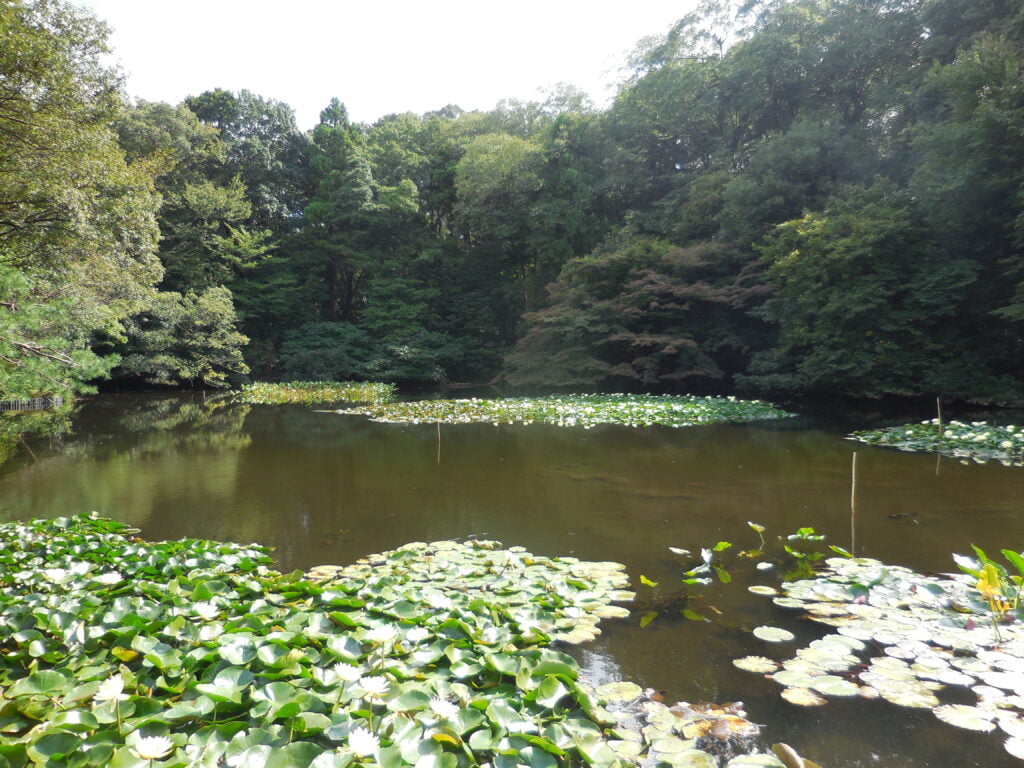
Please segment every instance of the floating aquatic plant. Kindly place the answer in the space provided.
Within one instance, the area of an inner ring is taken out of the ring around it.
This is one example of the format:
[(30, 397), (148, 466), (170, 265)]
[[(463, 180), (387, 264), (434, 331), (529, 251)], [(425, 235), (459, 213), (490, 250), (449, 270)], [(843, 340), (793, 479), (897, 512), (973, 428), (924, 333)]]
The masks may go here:
[[(928, 576), (868, 558), (830, 558), (816, 577), (782, 584), (784, 595), (772, 598), (780, 607), (804, 611), (805, 618), (835, 628), (835, 632), (811, 643), (771, 671), (771, 660), (739, 659), (735, 666), (768, 675), (783, 687), (783, 698), (797, 706), (823, 705), (828, 697), (851, 696), (885, 700), (902, 707), (931, 709), (940, 721), (972, 731), (1002, 731), (1007, 752), (1020, 758), (1024, 754), (1024, 626), (1015, 615), (1020, 582), (977, 549), (978, 560), (956, 556), (963, 573)], [(977, 699), (976, 705), (944, 703), (940, 695), (947, 687), (969, 689)], [(1024, 566), (1020, 553), (1008, 552), (1008, 561)]]
[[(0, 766), (152, 766), (342, 768), (359, 763), (387, 768), (558, 767), (615, 768), (657, 760), (680, 768), (717, 768), (722, 761), (699, 746), (716, 735), (703, 722), (719, 714), (676, 714), (660, 703), (636, 697), (637, 685), (594, 689), (582, 680), (575, 659), (551, 647), (552, 642), (582, 642), (596, 635), (598, 619), (626, 613), (613, 603), (631, 598), (621, 564), (546, 557), (484, 541), (419, 543), (363, 559), (348, 567), (320, 567), (308, 573), (277, 574), (265, 548), (198, 540), (146, 543), (122, 524), (92, 516), (0, 525)], [(642, 720), (611, 714), (625, 695), (643, 708)]]
[(522, 424), (541, 423), (589, 428), (601, 424), (615, 424), (633, 427), (664, 426), (675, 427), (781, 418), (791, 415), (759, 400), (746, 401), (730, 397), (663, 396), (613, 394), (609, 395), (570, 395), (534, 398), (431, 400), (361, 406), (337, 411), (346, 414), (366, 415), (375, 421), (391, 423), (463, 423)]
[[(765, 540), (765, 526), (753, 522), (746, 523), (758, 535), (758, 546), (750, 549), (735, 548), (732, 542), (721, 541), (699, 550), (699, 560), (682, 573), (682, 589), (674, 591), (661, 589), (659, 585), (641, 574), (640, 583), (653, 589), (640, 620), (641, 627), (647, 627), (662, 614), (678, 610), (687, 620), (707, 622), (711, 619), (696, 611), (692, 605), (698, 598), (698, 593), (690, 588), (710, 585), (715, 578), (723, 585), (733, 582), (733, 571), (739, 567), (748, 569), (752, 566), (759, 571), (779, 571), (781, 579), (790, 580), (813, 576), (815, 563), (825, 556), (826, 549), (844, 556), (850, 555), (840, 547), (823, 545), (825, 535), (817, 534), (813, 527), (802, 527), (792, 534)], [(777, 637), (773, 642), (789, 641), (785, 631), (759, 627), (765, 636), (756, 635), (768, 642), (768, 636)], [(688, 549), (671, 546), (667, 550), (686, 561), (692, 561), (695, 555)], [(764, 585), (748, 586), (750, 593), (776, 595), (776, 588)]]
[(996, 460), (1006, 466), (1024, 466), (1024, 427), (1012, 425), (995, 426), (983, 421), (965, 423), (953, 420), (943, 425), (937, 418), (917, 424), (907, 424), (875, 430), (853, 432), (848, 439), (874, 445), (887, 446), (910, 452), (923, 452), (938, 453), (980, 463)]
[(300, 382), (273, 383), (259, 382), (247, 385), (234, 395), (235, 399), (244, 403), (270, 405), (291, 403), (304, 404), (319, 404), (344, 402), (357, 403), (387, 403), (395, 397), (396, 388), (393, 384), (374, 382)]

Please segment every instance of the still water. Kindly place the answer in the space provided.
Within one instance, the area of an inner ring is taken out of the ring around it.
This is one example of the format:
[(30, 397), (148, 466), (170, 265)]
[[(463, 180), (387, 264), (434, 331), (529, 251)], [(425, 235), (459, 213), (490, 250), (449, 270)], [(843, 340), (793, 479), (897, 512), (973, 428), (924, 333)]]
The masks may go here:
[[(842, 431), (816, 428), (802, 420), (682, 429), (605, 427), (587, 430), (535, 425), (386, 425), (298, 406), (245, 406), (198, 394), (181, 396), (119, 395), (88, 399), (72, 417), (72, 430), (61, 438), (33, 438), (0, 468), (0, 520), (52, 517), (93, 510), (138, 527), (151, 540), (191, 536), (271, 545), (282, 570), (345, 562), (409, 542), (472, 537), (496, 539), (536, 553), (625, 562), (635, 586), (642, 574), (671, 594), (688, 564), (668, 552), (669, 545), (697, 550), (724, 539), (746, 549), (759, 543), (746, 521), (761, 523), (772, 538), (811, 525), (835, 544), (883, 560), (931, 572), (952, 570), (951, 552), (964, 552), (973, 543), (987, 549), (1024, 548), (1024, 470), (890, 451), (844, 441)], [(778, 684), (732, 667), (730, 660), (750, 653), (789, 658), (796, 646), (770, 646), (751, 637), (750, 628), (765, 623), (789, 628), (807, 642), (825, 631), (746, 591), (747, 584), (772, 582), (750, 568), (736, 572), (733, 583), (706, 588), (688, 605), (715, 620), (702, 624), (682, 618), (679, 601), (663, 603), (658, 618), (642, 630), (637, 618), (656, 606), (642, 585), (632, 619), (604, 622), (598, 640), (573, 652), (598, 681), (621, 678), (663, 691), (668, 701), (744, 701), (751, 720), (765, 725), (766, 741), (786, 741), (827, 768), (923, 768), (1020, 766), (1002, 750), (998, 734), (976, 734), (940, 724), (929, 711), (902, 709), (886, 702), (833, 699), (824, 707), (803, 709), (782, 701)], [(857, 452), (856, 519), (850, 524), (851, 454)]]

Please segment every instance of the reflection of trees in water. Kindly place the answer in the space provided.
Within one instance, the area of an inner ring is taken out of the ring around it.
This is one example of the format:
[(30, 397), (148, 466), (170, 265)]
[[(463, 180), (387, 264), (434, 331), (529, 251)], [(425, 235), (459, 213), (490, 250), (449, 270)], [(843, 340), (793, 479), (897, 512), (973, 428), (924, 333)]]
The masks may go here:
[(236, 451), (251, 445), (251, 438), (244, 430), (245, 420), (252, 406), (232, 402), (226, 394), (211, 396), (176, 397), (147, 400), (124, 413), (119, 420), (119, 425), (127, 432), (141, 436), (132, 443), (129, 450), (133, 458), (183, 449), (191, 453)]
[(203, 515), (230, 502), (236, 492), (239, 458), (252, 441), (244, 426), (251, 406), (234, 403), (227, 397), (191, 393), (166, 396), (133, 394), (97, 397), (83, 402), (66, 426), (72, 429), (62, 440), (38, 450), (21, 461), (11, 461), (0, 484), (0, 506), (6, 519), (45, 517), (97, 510), (130, 524), (145, 526), (148, 520), (180, 514), (179, 510), (200, 510)]
[[(36, 449), (60, 445), (64, 436), (71, 430), (71, 417), (74, 407), (71, 403), (66, 403), (58, 407), (45, 410), (0, 412), (0, 468), (16, 456), (30, 459)], [(39, 446), (34, 445), (39, 440)]]

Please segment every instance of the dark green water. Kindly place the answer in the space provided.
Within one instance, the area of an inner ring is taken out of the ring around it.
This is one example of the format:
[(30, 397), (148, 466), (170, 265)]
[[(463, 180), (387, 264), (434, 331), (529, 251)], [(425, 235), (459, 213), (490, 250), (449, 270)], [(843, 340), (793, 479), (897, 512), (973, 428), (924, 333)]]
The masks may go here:
[[(972, 542), (987, 549), (1024, 548), (1024, 470), (888, 451), (844, 441), (840, 432), (814, 429), (796, 420), (763, 425), (633, 430), (627, 428), (563, 429), (546, 426), (442, 425), (391, 426), (300, 407), (240, 406), (193, 396), (118, 395), (87, 400), (74, 415), (72, 432), (57, 440), (33, 438), (0, 468), (0, 520), (50, 517), (93, 510), (141, 528), (147, 539), (194, 537), (257, 542), (274, 547), (282, 570), (341, 562), (415, 541), (485, 536), (545, 554), (624, 562), (635, 585), (641, 574), (672, 589), (684, 567), (666, 547), (701, 548), (724, 538), (743, 548), (758, 545), (746, 521), (762, 523), (773, 537), (810, 524), (842, 547), (851, 548), (850, 455), (858, 451), (856, 552), (925, 571), (951, 571), (950, 553), (967, 551)], [(644, 630), (636, 620), (648, 607), (641, 603), (630, 620), (605, 621), (600, 639), (575, 653), (596, 677), (626, 679), (664, 691), (667, 700), (745, 701), (750, 719), (766, 725), (765, 739), (786, 741), (827, 768), (1014, 766), (996, 734), (976, 734), (942, 725), (927, 711), (901, 709), (887, 703), (831, 699), (826, 707), (802, 709), (781, 701), (777, 683), (733, 669), (730, 659), (753, 653), (785, 658), (790, 647), (770, 647), (750, 636), (749, 628), (765, 623), (788, 627), (807, 640), (823, 632), (744, 589), (749, 583), (771, 583), (750, 568), (729, 585), (707, 588), (693, 607), (716, 618), (711, 624), (695, 624), (668, 610)]]

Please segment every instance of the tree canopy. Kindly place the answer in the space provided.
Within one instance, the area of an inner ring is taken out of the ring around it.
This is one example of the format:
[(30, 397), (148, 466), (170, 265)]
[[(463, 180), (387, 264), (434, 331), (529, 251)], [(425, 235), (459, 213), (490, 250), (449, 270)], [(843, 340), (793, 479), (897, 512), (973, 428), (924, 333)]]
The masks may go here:
[(495, 381), (533, 391), (562, 388), (846, 395), (857, 397), (940, 395), (984, 402), (1024, 401), (1024, 10), (1012, 0), (759, 0), (741, 5), (706, 0), (666, 31), (637, 45), (612, 105), (598, 111), (580, 91), (563, 84), (532, 102), (505, 100), (488, 112), (466, 112), (451, 104), (428, 114), (391, 114), (370, 125), (352, 123), (340, 98), (328, 103), (312, 131), (300, 132), (286, 103), (214, 87), (177, 105), (126, 101), (116, 72), (104, 65), (105, 27), (89, 15), (57, 0), (0, 3), (6, 43), (0, 54), (0, 389), (3, 396), (78, 388), (102, 375), (186, 385), (228, 384), (251, 372), (263, 378), (360, 378), (423, 384)]

